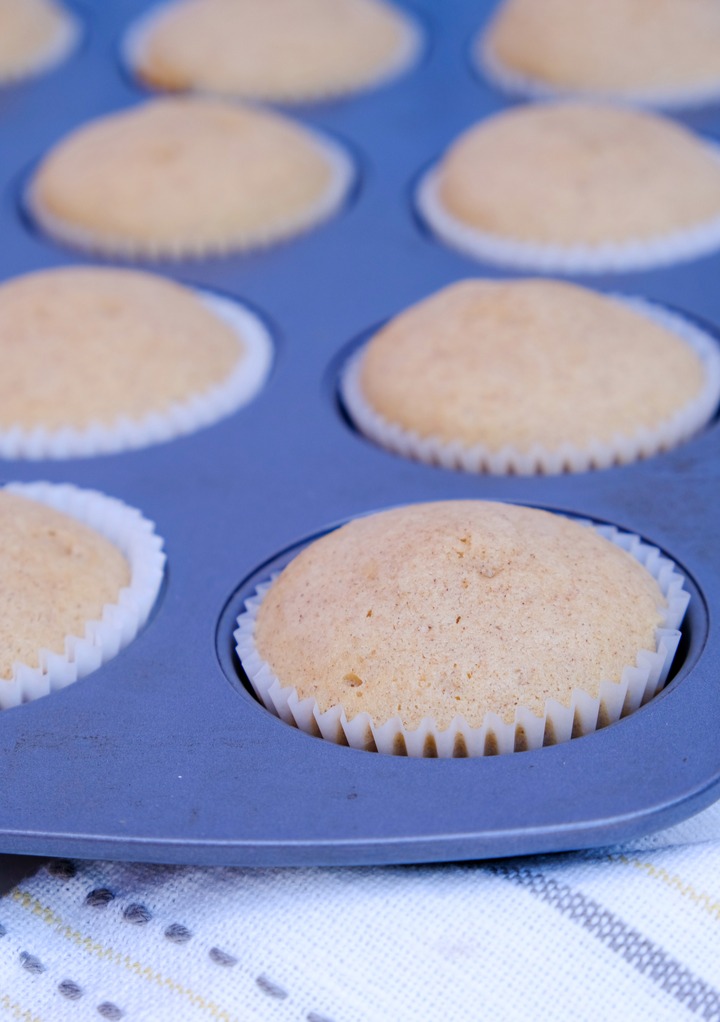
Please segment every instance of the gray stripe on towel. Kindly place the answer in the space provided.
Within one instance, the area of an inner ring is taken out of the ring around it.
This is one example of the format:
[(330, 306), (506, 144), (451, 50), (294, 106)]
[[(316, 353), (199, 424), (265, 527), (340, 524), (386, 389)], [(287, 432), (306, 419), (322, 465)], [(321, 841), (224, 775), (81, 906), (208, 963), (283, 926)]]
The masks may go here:
[(648, 977), (688, 1009), (708, 1020), (720, 1020), (720, 993), (661, 947), (592, 898), (542, 873), (523, 868), (499, 865), (491, 868), (494, 873), (524, 887), (589, 932), (613, 952), (617, 953), (641, 974)]

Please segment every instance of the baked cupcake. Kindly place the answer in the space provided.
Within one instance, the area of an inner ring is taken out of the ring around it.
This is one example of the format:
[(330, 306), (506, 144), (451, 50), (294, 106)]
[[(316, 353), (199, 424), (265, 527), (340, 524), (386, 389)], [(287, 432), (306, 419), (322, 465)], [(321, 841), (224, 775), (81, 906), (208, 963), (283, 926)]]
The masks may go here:
[(151, 10), (131, 28), (124, 47), (127, 60), (138, 77), (150, 87), (165, 90), (193, 90), (279, 102), (306, 102), (350, 94), (381, 84), (405, 71), (418, 55), (420, 34), (414, 22), (398, 9), (383, 0), (185, 0), (174, 0)]
[(228, 299), (192, 290), (158, 276), (126, 269), (70, 267), (43, 271), (12, 279), (0, 285), (0, 354), (4, 368), (0, 380), (0, 455), (9, 458), (43, 458), (84, 456), (140, 447), (196, 430), (235, 411), (255, 395), (265, 380), (271, 360), (271, 342), (263, 325), (252, 313)]
[(149, 616), (162, 580), (164, 557), (152, 523), (124, 503), (91, 490), (81, 490), (71, 485), (36, 484), (9, 484), (0, 490), (0, 560), (3, 582), (3, 612), (0, 627), (1, 673), (0, 680), (0, 707), (7, 708), (62, 688), (97, 669), (132, 641)]
[(344, 201), (353, 175), (349, 159), (337, 144), (279, 114), (251, 107), (198, 98), (162, 98), (96, 120), (75, 130), (44, 157), (31, 181), (27, 197), (28, 208), (41, 229), (56, 240), (89, 251), (132, 258), (167, 258), (200, 257), (263, 246), (305, 231), (335, 213)]
[(720, 400), (720, 349), (715, 341), (687, 320), (642, 300), (605, 296), (569, 283), (547, 280), (492, 281), (475, 279), (453, 284), (400, 314), (379, 330), (348, 364), (340, 384), (344, 405), (359, 430), (385, 448), (419, 460), (474, 472), (550, 473), (607, 467), (655, 454), (687, 439), (710, 419)]
[(673, 657), (688, 597), (671, 563), (638, 538), (581, 524), (563, 516), (518, 506), (478, 501), (455, 501), (402, 507), (355, 520), (307, 546), (248, 606), (236, 634), (240, 660), (257, 694), (269, 709), (302, 729), (341, 744), (392, 753), (431, 756), (478, 755), (536, 748), (595, 730), (634, 710), (664, 683)]
[(717, 149), (670, 120), (646, 113), (590, 103), (545, 103), (510, 109), (476, 124), (463, 134), (422, 181), (417, 196), (419, 209), (429, 226), (443, 241), (473, 257), (514, 267), (562, 272), (603, 272), (645, 268), (693, 258), (720, 248), (720, 160)]
[(0, 84), (43, 73), (62, 61), (76, 44), (79, 33), (79, 26), (75, 17), (62, 5), (54, 0), (0, 0)]
[(585, 95), (666, 107), (700, 104), (720, 97), (720, 7), (715, 0), (598, 0), (504, 0), (475, 44), (476, 61), (490, 79), (508, 91), (530, 96)]

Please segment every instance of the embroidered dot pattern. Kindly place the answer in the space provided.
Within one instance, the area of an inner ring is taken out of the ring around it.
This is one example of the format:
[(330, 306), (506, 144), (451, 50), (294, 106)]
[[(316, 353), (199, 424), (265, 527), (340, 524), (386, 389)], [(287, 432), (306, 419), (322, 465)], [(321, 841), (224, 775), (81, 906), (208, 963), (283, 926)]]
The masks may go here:
[(124, 1017), (124, 1012), (118, 1006), (111, 1002), (104, 1002), (98, 1006), (97, 1011), (102, 1017), (110, 1022), (116, 1022)]
[[(123, 908), (122, 919), (132, 925), (147, 925), (153, 917), (149, 909), (141, 903), (133, 902)], [(290, 996), (287, 990), (262, 973), (255, 978), (256, 987), (269, 997), (283, 1002)], [(116, 899), (115, 893), (107, 887), (97, 887), (87, 893), (84, 898), (85, 905), (91, 908), (105, 908)], [(162, 933), (169, 942), (179, 945), (187, 944), (193, 937), (192, 931), (182, 923), (175, 922), (168, 925)], [(61, 880), (74, 878), (77, 874), (77, 867), (69, 860), (55, 860), (46, 867), (49, 874)], [(58, 993), (68, 1001), (78, 1001), (86, 994), (82, 987), (73, 980), (66, 978), (56, 985)], [(118, 1022), (125, 1017), (125, 1011), (114, 1002), (104, 1001), (95, 1007), (98, 1015), (109, 1022)], [(238, 964), (237, 957), (214, 945), (208, 952), (209, 959), (220, 967), (230, 968)], [(32, 974), (39, 975), (46, 971), (46, 967), (38, 957), (24, 950), (19, 957), (20, 966)], [(311, 1011), (305, 1017), (305, 1022), (335, 1022), (327, 1016)], [(6, 934), (6, 928), (0, 923), (0, 938)]]
[(257, 986), (265, 993), (269, 996), (281, 1000), (286, 999), (288, 995), (287, 991), (263, 975), (261, 975), (255, 978)]
[[(112, 1002), (106, 1001), (97, 1006), (97, 1013), (109, 1022), (117, 1022), (124, 1017), (125, 1013), (119, 1006)], [(76, 982), (67, 979), (60, 982), (57, 987), (58, 992), (67, 1000), (76, 1001), (83, 997), (84, 991)], [(21, 966), (31, 974), (38, 975), (46, 971), (46, 968), (38, 958), (24, 950), (19, 956)]]
[(123, 918), (128, 922), (135, 925), (144, 925), (148, 923), (152, 917), (151, 913), (143, 904), (133, 903), (126, 907), (123, 913)]
[(47, 868), (51, 875), (65, 879), (72, 879), (76, 874), (76, 867), (72, 861), (65, 859), (58, 859), (50, 862)]
[(86, 897), (85, 902), (88, 906), (96, 908), (105, 908), (109, 903), (113, 901), (115, 897), (114, 893), (107, 888), (98, 888), (89, 892)]
[(217, 947), (212, 947), (209, 952), (210, 959), (219, 965), (226, 967), (231, 967), (237, 964), (237, 958)]
[(57, 989), (62, 996), (72, 1001), (79, 1000), (83, 995), (83, 990), (78, 984), (71, 980), (65, 980), (58, 984)]
[(32, 974), (39, 974), (45, 971), (45, 967), (39, 959), (35, 956), (24, 950), (20, 955), (20, 961), (23, 968)]
[(186, 927), (178, 923), (173, 923), (167, 927), (163, 935), (170, 941), (177, 944), (183, 944), (188, 942), (192, 937), (191, 931)]

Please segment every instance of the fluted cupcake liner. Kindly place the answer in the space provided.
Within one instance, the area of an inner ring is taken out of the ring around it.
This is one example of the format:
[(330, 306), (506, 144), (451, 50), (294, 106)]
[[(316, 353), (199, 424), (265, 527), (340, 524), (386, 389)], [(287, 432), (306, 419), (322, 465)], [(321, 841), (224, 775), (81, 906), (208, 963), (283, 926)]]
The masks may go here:
[[(424, 41), (424, 35), (418, 23), (400, 8), (392, 7), (402, 23), (402, 33), (395, 52), (385, 64), (362, 75), (348, 75), (346, 80), (333, 86), (311, 88), (300, 91), (293, 89), (275, 89), (268, 91), (236, 92), (230, 90), (196, 89), (171, 91), (190, 91), (202, 94), (211, 94), (285, 105), (321, 102), (368, 91), (386, 84), (406, 73), (418, 60)], [(162, 20), (167, 10), (175, 6), (175, 0), (170, 0), (152, 7), (137, 19), (127, 30), (121, 44), (121, 60), (133, 76), (144, 82), (141, 65), (148, 38)]]
[(513, 69), (503, 62), (485, 41), (475, 47), (473, 56), (476, 68), (495, 87), (509, 95), (534, 100), (590, 99), (643, 108), (666, 110), (678, 110), (717, 103), (720, 98), (720, 80), (711, 85), (619, 90), (585, 89), (550, 84)]
[(447, 468), (477, 473), (527, 475), (585, 471), (629, 463), (675, 447), (692, 436), (710, 420), (720, 402), (720, 347), (708, 334), (682, 316), (642, 299), (613, 295), (615, 300), (648, 317), (686, 342), (700, 358), (705, 372), (704, 384), (698, 396), (654, 428), (641, 427), (629, 435), (616, 435), (609, 441), (596, 440), (582, 447), (567, 441), (553, 450), (537, 443), (523, 451), (508, 445), (494, 451), (481, 444), (469, 446), (460, 442), (422, 436), (386, 419), (372, 407), (362, 392), (361, 375), (364, 348), (356, 353), (345, 366), (340, 382), (340, 393), (345, 409), (360, 432), (381, 446), (400, 455)]
[[(620, 242), (566, 245), (521, 240), (481, 231), (454, 217), (443, 205), (439, 196), (437, 168), (433, 167), (422, 178), (415, 194), (416, 207), (427, 226), (443, 243), (474, 259), (513, 269), (543, 273), (590, 274), (641, 270), (671, 265), (713, 253), (720, 248), (720, 215), (695, 226), (652, 237), (631, 239)], [(720, 150), (712, 146), (713, 152), (720, 160)]]
[(39, 698), (64, 687), (89, 674), (115, 656), (134, 639), (147, 620), (157, 597), (162, 582), (165, 557), (162, 551), (162, 539), (154, 532), (154, 525), (137, 510), (116, 499), (93, 490), (81, 489), (69, 484), (38, 483), (8, 483), (5, 488), (10, 492), (47, 505), (76, 519), (95, 530), (117, 546), (127, 559), (130, 570), (130, 583), (119, 591), (116, 603), (105, 605), (100, 619), (88, 621), (83, 635), (66, 636), (63, 652), (39, 649), (39, 667), (15, 662), (11, 679), (0, 679), (0, 708), (4, 709)]
[(58, 24), (56, 33), (46, 46), (11, 69), (0, 70), (0, 85), (4, 85), (41, 75), (53, 69), (65, 60), (77, 46), (82, 34), (81, 21), (70, 11), (63, 6), (63, 19)]
[(230, 253), (261, 249), (305, 233), (329, 219), (342, 208), (356, 176), (355, 164), (350, 155), (340, 144), (304, 125), (304, 129), (326, 161), (330, 170), (330, 180), (324, 192), (317, 200), (295, 214), (262, 229), (221, 238), (205, 239), (190, 236), (172, 241), (145, 241), (117, 236), (100, 231), (92, 231), (63, 219), (45, 209), (35, 195), (32, 180), (25, 191), (24, 204), (27, 211), (38, 227), (54, 241), (94, 255), (142, 261), (200, 259), (223, 256)]
[(60, 429), (14, 427), (0, 430), (0, 457), (7, 459), (59, 459), (100, 455), (141, 448), (173, 439), (208, 426), (232, 414), (253, 399), (263, 386), (271, 367), (273, 347), (269, 332), (257, 316), (238, 303), (211, 293), (198, 291), (198, 296), (211, 312), (230, 326), (237, 335), (239, 360), (227, 378), (206, 391), (174, 403), (163, 411), (151, 412), (138, 419), (120, 417), (111, 424), (91, 423), (83, 427), (67, 427)]
[(245, 601), (245, 611), (239, 615), (234, 635), (239, 661), (259, 701), (283, 721), (319, 738), (357, 749), (418, 757), (455, 757), (493, 755), (540, 748), (594, 732), (630, 714), (652, 698), (666, 683), (681, 636), (680, 627), (690, 599), (677, 566), (657, 549), (634, 534), (576, 519), (622, 548), (642, 564), (656, 580), (667, 601), (661, 626), (656, 629), (654, 649), (640, 650), (635, 663), (625, 666), (619, 682), (600, 679), (597, 696), (576, 688), (568, 706), (548, 698), (542, 717), (519, 705), (511, 724), (489, 711), (480, 727), (473, 727), (459, 714), (446, 729), (440, 729), (432, 717), (425, 717), (417, 729), (406, 728), (398, 715), (380, 724), (364, 711), (349, 719), (342, 707), (336, 705), (322, 712), (314, 698), (301, 699), (293, 686), (283, 685), (258, 652), (254, 638), (257, 612), (276, 575), (257, 586), (255, 593)]

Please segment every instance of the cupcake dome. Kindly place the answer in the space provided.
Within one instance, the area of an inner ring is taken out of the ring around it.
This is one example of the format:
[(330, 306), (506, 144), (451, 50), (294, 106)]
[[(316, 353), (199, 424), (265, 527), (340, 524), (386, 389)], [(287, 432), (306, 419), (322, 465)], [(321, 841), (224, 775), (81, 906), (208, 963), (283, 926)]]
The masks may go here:
[(476, 51), (479, 62), (497, 82), (517, 91), (530, 92), (589, 94), (661, 105), (678, 105), (720, 96), (720, 8), (714, 0), (604, 0), (505, 0), (478, 41)]
[(175, 0), (150, 11), (130, 32), (126, 45), (127, 57), (136, 74), (151, 87), (167, 90), (195, 90), (284, 102), (303, 102), (351, 93), (381, 83), (407, 69), (418, 50), (418, 30), (402, 12), (382, 0), (182, 0)]
[(85, 454), (139, 446), (187, 431), (226, 415), (251, 397), (262, 383), (269, 359), (269, 343), (260, 324), (249, 313), (235, 310), (231, 303), (201, 294), (158, 276), (126, 269), (71, 267), (38, 272), (0, 284), (0, 347), (4, 368), (0, 383), (0, 452), (6, 456), (53, 456)]
[[(578, 733), (619, 717), (628, 685), (628, 665), (644, 664), (641, 692), (648, 679), (646, 656), (657, 657), (660, 630), (682, 615), (686, 603), (664, 579), (664, 590), (639, 560), (588, 526), (543, 511), (482, 501), (455, 501), (402, 507), (355, 520), (307, 546), (270, 585), (255, 615), (253, 638), (258, 660), (247, 669), (256, 688), (270, 684), (269, 699), (279, 706), (279, 686), (294, 690), (286, 705), (293, 721), (316, 733), (325, 715), (341, 714), (345, 736), (332, 735), (334, 740), (351, 740), (353, 724), (360, 724), (360, 746), (373, 747), (389, 728), (391, 751), (402, 751), (408, 735), (431, 731), (434, 750), (414, 753), (436, 755), (443, 732), (451, 744), (445, 755), (458, 755), (458, 743), (480, 739), (482, 754), (491, 727), (510, 729), (516, 743), (536, 731), (530, 746), (555, 741), (552, 707), (578, 704), (578, 689), (591, 704)], [(245, 644), (241, 636), (238, 646), (242, 661)]]
[(65, 8), (54, 0), (0, 0), (0, 83), (10, 81), (43, 72), (61, 61), (69, 52), (76, 40), (78, 33), (77, 23)]
[(677, 444), (709, 419), (720, 398), (720, 348), (692, 326), (646, 303), (630, 303), (563, 282), (531, 279), (514, 281), (466, 280), (448, 287), (403, 312), (374, 336), (349, 368), (342, 385), (346, 407), (359, 428), (384, 447), (428, 461), (479, 471), (546, 472), (583, 469), (632, 460)]
[(261, 246), (302, 232), (335, 212), (345, 197), (352, 174), (349, 161), (339, 147), (279, 114), (248, 107), (195, 98), (162, 98), (96, 120), (75, 130), (43, 159), (30, 185), (27, 205), (41, 228), (57, 240), (85, 249), (104, 253), (146, 258), (201, 256)]
[(715, 149), (678, 124), (656, 115), (603, 105), (578, 102), (534, 105), (507, 110), (471, 127), (452, 146), (423, 184), (418, 195), (420, 208), (433, 229), (447, 242), (477, 257), (533, 267), (590, 270), (640, 267), (693, 256), (720, 246), (720, 161)]

